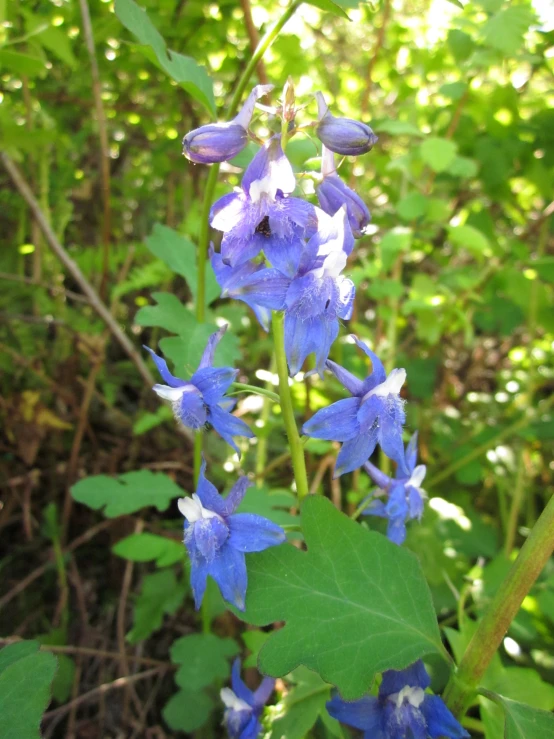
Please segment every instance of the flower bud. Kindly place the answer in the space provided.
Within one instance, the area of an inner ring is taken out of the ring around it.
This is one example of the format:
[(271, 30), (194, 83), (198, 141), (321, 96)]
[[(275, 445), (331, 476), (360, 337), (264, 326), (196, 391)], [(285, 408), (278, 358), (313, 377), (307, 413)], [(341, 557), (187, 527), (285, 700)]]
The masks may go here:
[(223, 162), (233, 158), (245, 148), (248, 142), (248, 135), (247, 130), (253, 114), (256, 101), (273, 89), (273, 85), (259, 85), (254, 88), (237, 116), (231, 122), (209, 124), (189, 132), (183, 139), (183, 154), (193, 162), (206, 164)]
[(346, 118), (336, 118), (329, 112), (328, 107), (321, 93), (317, 91), (316, 96), (318, 104), (318, 124), (316, 130), (317, 136), (327, 148), (338, 154), (355, 156), (369, 152), (378, 139), (370, 127), (361, 122)]
[(322, 153), (322, 168), (323, 180), (316, 190), (321, 208), (328, 215), (333, 216), (339, 211), (341, 207), (345, 206), (352, 233), (355, 238), (360, 238), (364, 233), (371, 219), (370, 212), (361, 198), (343, 182), (336, 172), (333, 153), (324, 146)]

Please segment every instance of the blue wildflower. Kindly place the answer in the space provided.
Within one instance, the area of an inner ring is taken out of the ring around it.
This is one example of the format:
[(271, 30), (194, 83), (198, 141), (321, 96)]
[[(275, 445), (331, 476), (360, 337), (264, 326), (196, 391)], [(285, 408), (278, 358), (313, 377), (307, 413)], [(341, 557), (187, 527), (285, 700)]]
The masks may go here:
[(362, 466), (370, 457), (378, 442), (386, 455), (397, 462), (402, 472), (406, 473), (402, 432), (405, 416), (400, 391), (406, 379), (405, 369), (395, 369), (387, 376), (381, 361), (365, 344), (354, 337), (355, 342), (372, 361), (372, 374), (362, 381), (331, 360), (327, 360), (326, 366), (354, 397), (338, 401), (319, 411), (303, 426), (303, 433), (314, 438), (343, 442), (335, 467), (335, 477), (350, 472)]
[(359, 155), (369, 152), (378, 139), (370, 127), (363, 123), (352, 119), (335, 117), (330, 112), (321, 92), (317, 92), (316, 97), (318, 105), (318, 124), (316, 130), (316, 135), (327, 148), (336, 153), (344, 155)]
[(196, 129), (186, 134), (183, 140), (183, 154), (190, 160), (196, 163), (218, 163), (231, 159), (240, 153), (246, 146), (248, 142), (248, 128), (253, 114), (256, 101), (273, 89), (273, 85), (259, 85), (254, 87), (242, 108), (235, 118), (231, 122), (209, 124)]
[(322, 170), (323, 180), (316, 190), (321, 208), (326, 213), (332, 216), (342, 207), (346, 207), (349, 223), (355, 238), (360, 238), (364, 233), (371, 219), (369, 210), (359, 195), (347, 186), (338, 175), (336, 170), (333, 152), (323, 146), (322, 151)]
[(451, 713), (440, 697), (424, 692), (431, 684), (423, 663), (419, 660), (403, 671), (390, 670), (383, 673), (383, 679), (379, 689), (378, 697), (369, 696), (353, 702), (346, 702), (338, 696), (333, 697), (327, 704), (327, 710), (332, 717), (343, 723), (363, 731), (365, 739), (439, 739), (444, 736), (453, 739), (466, 739), (470, 736)]
[(221, 245), (221, 252), (223, 263), (233, 267), (241, 265), (255, 257), (263, 250), (272, 265), (286, 274), (294, 274), (298, 265), (303, 245), (303, 238), (306, 233), (311, 235), (316, 227), (314, 206), (298, 198), (290, 197), (296, 185), (293, 170), (281, 147), (280, 135), (272, 137), (256, 155), (244, 173), (241, 190), (223, 196), (212, 207), (209, 220), (212, 227), (224, 233)]
[(239, 478), (225, 499), (220, 495), (214, 485), (205, 478), (206, 463), (203, 461), (195, 495), (178, 500), (179, 510), (185, 518), (184, 531), (184, 542), (191, 561), (191, 584), (197, 610), (201, 604), (209, 575), (215, 580), (224, 599), (233, 604), (240, 610), (244, 610), (247, 585), (247, 573), (245, 561), (245, 553), (262, 551), (285, 541), (285, 534), (278, 525), (263, 517), (248, 513), (234, 513), (251, 483), (246, 477)]
[(296, 374), (301, 368), (307, 356), (313, 352), (316, 357), (316, 371), (323, 375), (324, 368), (331, 346), (339, 332), (339, 319), (348, 319), (351, 315), (355, 291), (354, 284), (341, 274), (354, 243), (345, 208), (330, 218), (321, 213), (319, 230), (313, 235), (301, 252), (300, 260), (295, 274), (291, 277), (279, 269), (252, 267), (248, 275), (235, 271), (226, 278), (218, 255), (211, 256), (214, 270), (225, 295), (242, 300), (255, 309), (285, 310), (285, 349), (291, 375)]
[(406, 537), (406, 521), (412, 519), (421, 519), (424, 507), (425, 493), (421, 487), (426, 473), (426, 465), (416, 465), (417, 457), (417, 431), (412, 437), (405, 450), (405, 473), (398, 468), (394, 478), (390, 478), (369, 462), (364, 463), (364, 468), (372, 479), (388, 496), (387, 501), (376, 499), (372, 500), (369, 506), (363, 511), (363, 515), (372, 515), (388, 519), (387, 536), (390, 540), (399, 545), (403, 543)]
[(266, 703), (275, 687), (275, 680), (266, 677), (262, 681), (256, 691), (252, 691), (245, 685), (240, 676), (240, 662), (237, 658), (233, 664), (231, 682), (233, 688), (223, 688), (220, 692), (221, 699), (226, 707), (224, 718), (225, 726), (231, 739), (257, 739), (262, 729), (259, 719)]
[(144, 346), (150, 353), (162, 378), (166, 384), (155, 384), (152, 389), (160, 397), (171, 401), (175, 417), (186, 427), (197, 430), (210, 424), (240, 456), (240, 451), (233, 440), (233, 436), (244, 436), (252, 439), (254, 435), (246, 423), (229, 412), (229, 404), (223, 397), (239, 371), (230, 367), (216, 368), (212, 367), (215, 350), (227, 327), (227, 325), (210, 336), (197, 370), (188, 381), (175, 377), (170, 373), (166, 361), (149, 348)]

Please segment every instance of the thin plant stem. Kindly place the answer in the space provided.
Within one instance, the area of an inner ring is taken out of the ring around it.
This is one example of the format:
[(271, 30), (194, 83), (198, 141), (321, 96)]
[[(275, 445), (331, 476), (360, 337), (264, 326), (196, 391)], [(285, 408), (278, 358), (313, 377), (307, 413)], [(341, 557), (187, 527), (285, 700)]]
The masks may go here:
[(506, 529), (504, 552), (506, 557), (509, 558), (513, 548), (517, 531), (517, 525), (524, 496), (525, 486), (525, 449), (522, 448), (519, 455), (515, 483), (510, 511)]
[(303, 446), (297, 428), (288, 379), (289, 381), (288, 369), (284, 341), (284, 312), (273, 312), (272, 325), (277, 371), (279, 379), (279, 390), (281, 401), (281, 409), (288, 439), (296, 485), (296, 491), (300, 501), (307, 495), (309, 491)]
[(193, 457), (193, 473), (194, 485), (196, 488), (198, 481), (202, 462), (203, 442), (203, 434), (202, 430), (200, 430), (195, 432), (194, 438)]
[(554, 550), (554, 496), (552, 496), (532, 530), (507, 576), (497, 591), (467, 648), (456, 672), (452, 674), (444, 694), (444, 699), (453, 714), (459, 718), (463, 716), (471, 702), (482, 678), (512, 621), (517, 614), (524, 599), (529, 592)]
[[(238, 382), (234, 382), (231, 387), (236, 389), (236, 392), (228, 393), (228, 395), (233, 395), (246, 392), (256, 394), (274, 402), (279, 403), (280, 399), (278, 395), (270, 390), (266, 387), (260, 387), (248, 384)], [(271, 368), (269, 372), (272, 372)]]
[[(263, 434), (259, 437), (256, 452), (256, 459), (255, 470), (256, 476), (263, 477), (266, 471), (267, 461), (268, 437), (266, 426), (269, 420), (271, 410), (270, 397), (268, 394), (264, 394), (263, 403), (260, 415), (260, 420), (262, 424)], [(276, 368), (276, 363), (275, 356), (272, 355), (269, 371), (274, 375)], [(270, 382), (266, 382), (266, 389), (269, 393)], [(280, 402), (279, 398), (276, 402)]]

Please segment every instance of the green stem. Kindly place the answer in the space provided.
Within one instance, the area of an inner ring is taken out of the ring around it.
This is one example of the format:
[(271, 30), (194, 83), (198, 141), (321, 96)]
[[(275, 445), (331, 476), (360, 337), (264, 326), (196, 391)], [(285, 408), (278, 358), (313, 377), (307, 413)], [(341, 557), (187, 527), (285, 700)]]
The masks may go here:
[(203, 440), (203, 433), (201, 430), (195, 432), (194, 437), (193, 463), (194, 473), (194, 485), (196, 489), (198, 481), (202, 462)]
[(552, 395), (544, 401), (542, 405), (531, 414), (525, 414), (519, 419), (503, 429), (494, 437), (473, 449), (467, 454), (452, 463), (432, 478), (427, 482), (427, 487), (430, 488), (450, 476), (473, 460), (477, 458), (496, 445), (505, 438), (513, 435), (527, 426), (537, 418), (539, 411), (542, 415), (554, 404), (554, 395)]
[(525, 449), (520, 449), (516, 477), (509, 517), (506, 529), (504, 553), (506, 557), (509, 558), (513, 548), (517, 531), (517, 526), (525, 489)]
[[(260, 416), (260, 420), (262, 424), (261, 433), (258, 439), (256, 454), (255, 473), (257, 477), (262, 477), (266, 474), (268, 442), (268, 433), (267, 426), (270, 418), (271, 408), (268, 395), (265, 395)], [(275, 373), (276, 367), (275, 355), (272, 355), (269, 370), (272, 375)], [(269, 381), (265, 384), (265, 388), (269, 393), (271, 385)]]
[(233, 395), (244, 392), (247, 392), (263, 396), (274, 402), (279, 403), (280, 399), (278, 395), (267, 388), (237, 382), (233, 382), (231, 387), (238, 391), (229, 393), (226, 395)]
[(288, 382), (289, 376), (284, 341), (284, 312), (273, 312), (272, 319), (272, 326), (276, 361), (279, 380), (279, 389), (282, 414), (288, 438), (298, 497), (300, 501), (308, 494), (309, 490), (305, 462), (303, 445), (300, 439), (295, 419), (292, 399)]
[(444, 700), (457, 718), (463, 716), (474, 695), (485, 672), (525, 598), (554, 550), (554, 497), (553, 495), (536, 523), (504, 581), (496, 593), (467, 648), (456, 673), (452, 675), (444, 693)]

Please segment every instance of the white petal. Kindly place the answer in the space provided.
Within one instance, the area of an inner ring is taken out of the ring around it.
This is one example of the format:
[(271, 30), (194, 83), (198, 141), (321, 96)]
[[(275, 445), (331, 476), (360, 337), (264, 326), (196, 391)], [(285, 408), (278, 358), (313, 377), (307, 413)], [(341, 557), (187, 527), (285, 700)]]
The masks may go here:
[(415, 467), (410, 478), (407, 483), (407, 485), (411, 485), (419, 489), (426, 475), (426, 465), (419, 465)]
[(178, 500), (178, 506), (179, 510), (189, 523), (193, 523), (199, 520), (203, 517), (202, 514), (203, 509), (198, 500), (196, 495), (191, 498), (183, 498)]
[(154, 392), (160, 397), (169, 400), (173, 402), (179, 400), (182, 396), (185, 390), (185, 387), (173, 388), (166, 385), (156, 384), (153, 387)]
[(223, 688), (220, 692), (220, 696), (222, 701), (226, 707), (232, 710), (238, 711), (245, 710), (252, 711), (252, 707), (250, 706), (244, 701), (236, 696), (234, 692), (229, 688)]
[(367, 397), (374, 395), (385, 397), (392, 394), (394, 395), (398, 395), (406, 379), (406, 369), (393, 369), (385, 381), (376, 387), (367, 394)]

